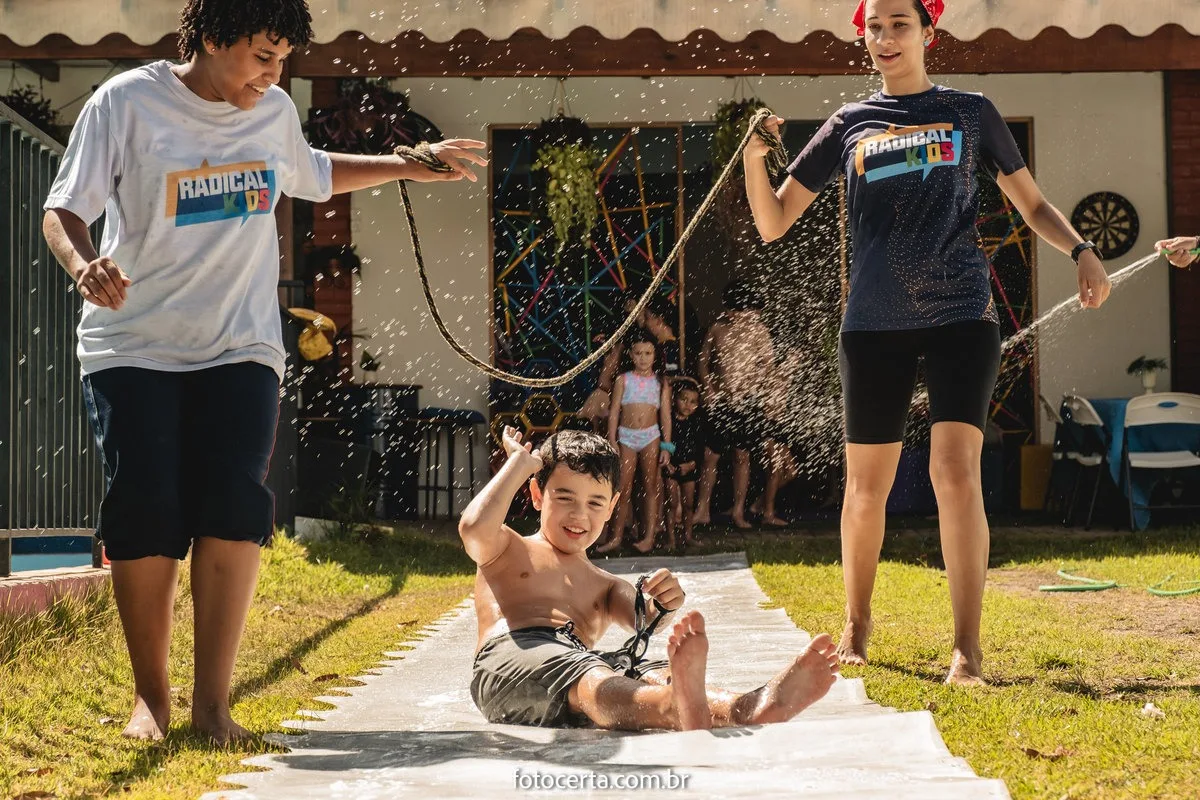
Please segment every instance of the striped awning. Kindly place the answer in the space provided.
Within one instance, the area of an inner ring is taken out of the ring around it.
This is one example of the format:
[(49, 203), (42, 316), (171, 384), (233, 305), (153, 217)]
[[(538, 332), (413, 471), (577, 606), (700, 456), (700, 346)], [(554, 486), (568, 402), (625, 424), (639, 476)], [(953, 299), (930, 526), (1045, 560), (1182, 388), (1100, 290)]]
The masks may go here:
[[(445, 42), (464, 30), (478, 30), (491, 39), (504, 40), (521, 28), (535, 28), (551, 39), (563, 38), (578, 27), (592, 27), (609, 39), (619, 39), (640, 28), (653, 29), (667, 40), (678, 41), (697, 29), (709, 29), (727, 41), (740, 41), (755, 31), (768, 31), (787, 43), (800, 41), (816, 31), (827, 31), (848, 42), (856, 35), (849, 21), (855, 0), (547, 0), (310, 0), (317, 42), (329, 42), (346, 32), (358, 32), (383, 43), (406, 31), (419, 31), (433, 41)], [(989, 30), (1000, 29), (1027, 41), (1048, 27), (1060, 27), (1076, 38), (1087, 38), (1105, 25), (1117, 25), (1138, 36), (1146, 36), (1165, 25), (1178, 24), (1194, 35), (1200, 34), (1200, 0), (948, 0), (941, 27), (960, 40), (973, 40)], [(152, 44), (175, 31), (183, 0), (0, 0), (0, 32), (21, 46), (31, 46), (50, 34), (63, 34), (78, 44), (92, 44), (106, 35), (120, 32), (139, 44)]]

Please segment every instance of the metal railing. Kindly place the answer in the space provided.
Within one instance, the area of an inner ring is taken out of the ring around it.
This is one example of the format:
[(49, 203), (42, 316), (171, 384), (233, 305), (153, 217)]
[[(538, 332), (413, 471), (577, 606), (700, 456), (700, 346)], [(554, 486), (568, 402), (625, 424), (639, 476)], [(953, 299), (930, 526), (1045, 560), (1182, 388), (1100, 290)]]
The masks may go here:
[[(69, 276), (59, 267), (42, 236), (42, 206), (57, 172), (64, 148), (0, 102), (0, 384), (0, 579), (10, 574), (13, 537), (93, 535), (102, 489), (102, 473), (84, 406), (75, 351), (75, 330), (80, 304)], [(99, 566), (99, 546), (93, 547), (93, 564)]]

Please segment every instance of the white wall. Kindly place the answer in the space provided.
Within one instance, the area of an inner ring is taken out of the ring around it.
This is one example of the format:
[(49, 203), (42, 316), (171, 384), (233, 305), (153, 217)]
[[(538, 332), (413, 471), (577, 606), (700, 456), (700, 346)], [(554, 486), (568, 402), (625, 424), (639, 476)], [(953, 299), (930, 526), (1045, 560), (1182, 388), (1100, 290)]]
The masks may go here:
[(50, 99), (53, 107), (58, 110), (60, 122), (66, 126), (73, 123), (83, 105), (90, 96), (94, 87), (102, 83), (106, 78), (120, 73), (126, 67), (116, 67), (110, 64), (99, 66), (92, 62), (87, 62), (83, 65), (74, 65), (70, 62), (60, 62), (60, 81), (41, 80), (35, 73), (18, 66), (14, 72), (11, 62), (0, 61), (0, 86), (4, 86), (3, 93), (19, 87), (30, 86), (40, 89), (44, 97)]
[[(1150, 251), (1153, 241), (1167, 234), (1162, 81), (1160, 74), (1113, 74), (950, 76), (935, 80), (959, 89), (985, 92), (1008, 118), (1033, 118), (1035, 174), (1047, 197), (1068, 215), (1082, 197), (1103, 189), (1130, 197), (1141, 217), (1141, 234), (1134, 252), (1109, 267), (1111, 271)], [(354, 240), (366, 263), (355, 302), (356, 326), (376, 336), (367, 347), (384, 351), (379, 379), (425, 385), (423, 401), (486, 408), (487, 381), (446, 346), (427, 316), (395, 186), (354, 196)], [(1166, 356), (1169, 352), (1169, 305), (1167, 269), (1153, 267), (1120, 288), (1101, 311), (1075, 314), (1041, 341), (1040, 390), (1050, 399), (1070, 390), (1093, 396), (1130, 395), (1138, 386), (1123, 370), (1137, 355)], [(489, 359), (489, 225), (486, 180), (475, 184), (410, 186), (437, 300), (450, 327), (471, 352)], [(393, 86), (409, 93), (413, 108), (432, 119), (447, 136), (487, 139), (489, 124), (536, 123), (552, 113), (553, 79), (504, 79), (395, 80)], [(571, 79), (566, 83), (573, 113), (593, 123), (705, 121), (733, 91), (733, 81), (724, 78)], [(752, 91), (784, 116), (796, 119), (823, 119), (845, 101), (874, 91), (875, 81), (864, 77), (755, 78)], [(1042, 244), (1038, 249), (1037, 304), (1044, 311), (1075, 291), (1075, 269), (1067, 257)], [(304, 93), (303, 81), (296, 81), (297, 97)]]

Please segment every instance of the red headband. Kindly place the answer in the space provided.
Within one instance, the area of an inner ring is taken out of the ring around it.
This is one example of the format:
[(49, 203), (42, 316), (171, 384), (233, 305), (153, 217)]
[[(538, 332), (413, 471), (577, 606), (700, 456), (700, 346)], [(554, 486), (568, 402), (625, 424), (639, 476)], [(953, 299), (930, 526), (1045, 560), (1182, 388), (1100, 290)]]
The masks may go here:
[[(938, 23), (945, 9), (944, 0), (920, 0), (935, 27)], [(856, 26), (858, 36), (865, 36), (865, 8), (866, 0), (860, 0), (859, 4), (851, 22)], [(936, 36), (931, 45), (937, 42)]]

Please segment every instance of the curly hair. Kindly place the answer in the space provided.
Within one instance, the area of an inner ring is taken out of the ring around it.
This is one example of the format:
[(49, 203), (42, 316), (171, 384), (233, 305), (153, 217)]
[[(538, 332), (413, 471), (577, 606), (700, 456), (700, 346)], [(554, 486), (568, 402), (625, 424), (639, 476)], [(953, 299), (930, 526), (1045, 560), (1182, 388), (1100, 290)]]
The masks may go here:
[(189, 0), (180, 15), (178, 38), (180, 55), (185, 62), (203, 50), (205, 38), (218, 47), (228, 47), (241, 40), (265, 31), (274, 43), (285, 38), (294, 49), (306, 46), (312, 38), (312, 20), (307, 0)]
[(564, 430), (550, 436), (538, 448), (544, 464), (535, 477), (540, 488), (544, 489), (557, 464), (564, 463), (573, 472), (587, 475), (601, 482), (607, 482), (614, 491), (619, 486), (620, 470), (620, 457), (616, 449), (604, 438), (593, 433), (573, 430)]

